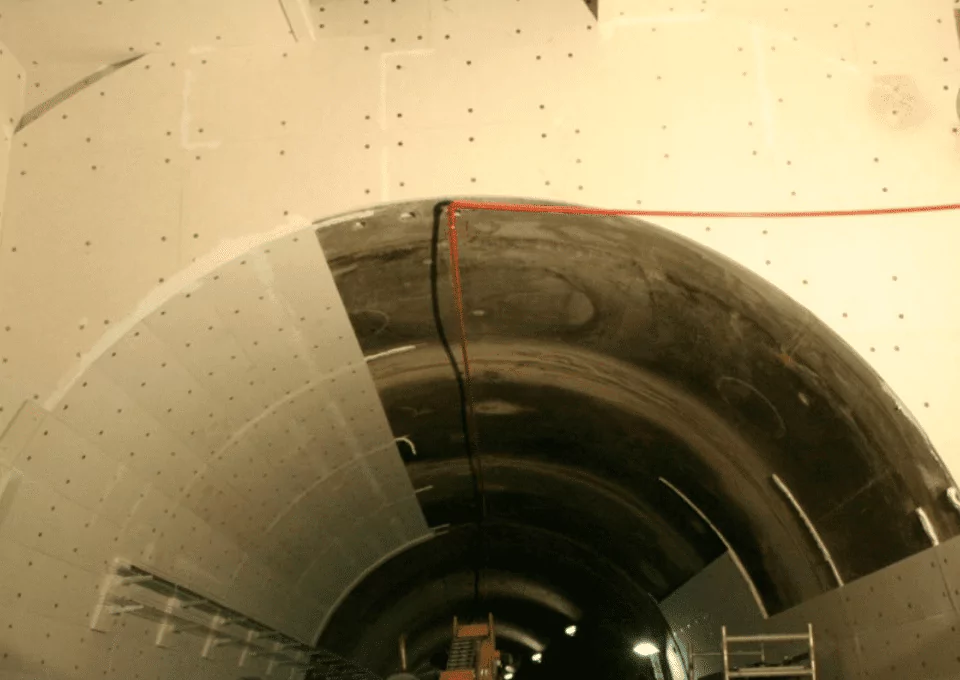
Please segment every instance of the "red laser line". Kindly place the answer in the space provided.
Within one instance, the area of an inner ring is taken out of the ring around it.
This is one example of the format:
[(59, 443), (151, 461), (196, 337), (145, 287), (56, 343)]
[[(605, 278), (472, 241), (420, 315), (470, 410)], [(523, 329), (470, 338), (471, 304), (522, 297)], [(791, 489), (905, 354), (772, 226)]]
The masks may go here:
[(514, 204), (468, 201), (457, 201), (450, 202), (448, 209), (448, 227), (451, 232), (456, 228), (456, 211), (461, 210), (482, 210), (508, 212), (541, 213), (613, 216), (673, 217), (690, 218), (798, 218), (890, 215), (960, 210), (960, 203), (903, 207), (847, 210), (791, 211), (763, 211), (755, 212), (647, 210), (632, 210), (526, 204)]
[(887, 208), (846, 210), (792, 211), (756, 211), (750, 212), (708, 211), (636, 210), (593, 208), (575, 206), (564, 206), (529, 204), (518, 204), (456, 200), (447, 206), (448, 234), (454, 298), (457, 310), (460, 335), (460, 346), (463, 366), (465, 395), (467, 399), (468, 422), (475, 433), (471, 375), (468, 356), (463, 297), (456, 222), (459, 211), (478, 210), (523, 213), (541, 213), (606, 216), (676, 217), (685, 218), (743, 218), (747, 219), (764, 218), (817, 218), (911, 214), (960, 210), (960, 203)]

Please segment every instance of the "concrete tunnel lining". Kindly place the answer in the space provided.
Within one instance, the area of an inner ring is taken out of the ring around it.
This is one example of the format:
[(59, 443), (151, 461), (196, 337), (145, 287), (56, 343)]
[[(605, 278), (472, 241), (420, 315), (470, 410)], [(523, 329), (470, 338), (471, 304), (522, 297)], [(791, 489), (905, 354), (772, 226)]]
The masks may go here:
[[(956, 536), (959, 522), (943, 498), (952, 482), (925, 439), (871, 369), (832, 331), (772, 285), (710, 250), (648, 224), (624, 218), (467, 212), (461, 250), (468, 337), (474, 364), (479, 428), (492, 515), (517, 531), (548, 528), (564, 533), (611, 561), (641, 589), (661, 599), (724, 551), (714, 534), (656, 479), (663, 476), (685, 491), (732, 542), (772, 614), (831, 590), (836, 583), (813, 538), (771, 479), (782, 478), (810, 516), (845, 581), (865, 576), (930, 546), (914, 508), (927, 508), (940, 536)], [(419, 496), (430, 525), (470, 525), (469, 488), (450, 369), (437, 343), (427, 271), (436, 205), (427, 201), (394, 206), (317, 230), (365, 355), (413, 345), (415, 350), (387, 354), (370, 365), (392, 427), (415, 441), (418, 455), (401, 449), (415, 487), (433, 487)], [(392, 583), (389, 562), (371, 580), (383, 582), (346, 599), (321, 641), (347, 651), (367, 627), (389, 637), (371, 618), (356, 615), (386, 608), (390, 593), (416, 587), (419, 574)], [(456, 336), (445, 261), (440, 261), (442, 324)], [(642, 510), (625, 520), (599, 503), (621, 494)], [(547, 482), (543, 470), (592, 492), (565, 506), (563, 486)], [(421, 559), (441, 569), (446, 534), (437, 537)], [(617, 550), (639, 536), (643, 550)], [(368, 655), (376, 644), (368, 639), (357, 644)]]
[[(420, 307), (403, 286), (423, 273), (406, 264), (394, 279), (365, 278), (396, 303), (362, 294), (348, 317), (331, 278), (323, 290), (284, 279), (289, 270), (322, 274), (327, 265), (312, 235), (276, 240), (312, 220), (386, 201), (475, 193), (534, 196), (599, 206), (780, 211), (913, 206), (957, 201), (957, 23), (945, 3), (856, 6), (825, 0), (786, 10), (756, 0), (653, 4), (611, 0), (590, 14), (580, 0), (362, 2), (358, 0), (205, 0), (186, 15), (165, 2), (62, 3), (6, 3), (0, 23), (0, 120), (11, 123), (0, 143), (0, 316), (0, 673), (35, 678), (276, 678), (279, 673), (227, 646), (204, 658), (202, 634), (157, 648), (158, 622), (131, 613), (110, 634), (90, 631), (90, 613), (112, 558), (124, 556), (307, 642), (324, 628), (323, 642), (390, 671), (396, 631), (410, 632), (412, 657), (427, 658), (442, 642), (452, 612), (471, 610), (471, 482), (459, 452), (450, 370)], [(942, 468), (900, 405), (908, 405), (958, 475), (957, 380), (957, 235), (951, 213), (875, 219), (664, 221), (663, 225), (724, 253), (808, 306), (898, 392), (872, 399), (886, 388), (869, 369), (836, 369), (849, 354), (810, 347), (805, 310), (797, 328), (764, 319), (786, 343), (783, 362), (749, 364), (751, 348), (778, 345), (754, 334), (718, 362), (728, 373), (683, 373), (738, 337), (711, 275), (621, 286), (629, 267), (606, 273), (610, 257), (584, 258), (574, 270), (540, 250), (527, 261), (509, 249), (491, 284), (473, 264), (471, 345), (484, 369), (481, 413), (492, 492), (491, 564), (482, 583), (520, 655), (547, 639), (546, 662), (624, 643), (616, 635), (656, 635), (662, 626), (794, 630), (814, 621), (825, 679), (960, 676), (960, 549)], [(677, 483), (730, 536), (775, 615), (763, 622), (709, 526), (654, 479)], [(808, 511), (847, 585), (840, 587), (773, 477), (774, 471)], [(658, 329), (642, 340), (680, 352), (623, 356), (624, 328)], [(242, 258), (280, 272), (276, 285), (232, 279)], [(352, 335), (390, 340), (397, 319), (411, 342), (364, 355)], [(82, 78), (135, 52), (143, 58), (80, 92), (72, 85)], [(380, 219), (367, 254), (388, 248), (393, 221)], [(684, 406), (687, 424), (652, 417), (653, 404)], [(38, 106), (49, 112), (18, 132), (16, 118)], [(567, 641), (559, 624), (578, 619), (582, 635)], [(213, 291), (218, 303), (196, 317), (194, 304)], [(338, 313), (327, 317), (315, 302), (327, 292)], [(695, 310), (655, 323), (657, 311)], [(739, 275), (727, 275), (719, 290), (735, 289)], [(484, 256), (504, 257), (496, 237)], [(367, 220), (360, 212), (330, 223)], [(657, 271), (656, 253), (640, 269)]]
[[(522, 656), (530, 639), (558, 648), (564, 617), (550, 603), (569, 602), (596, 633), (575, 641), (581, 654), (611, 643), (611, 627), (667, 644), (668, 626), (656, 604), (722, 554), (724, 546), (694, 512), (657, 480), (663, 476), (690, 495), (733, 544), (772, 614), (832, 590), (832, 578), (806, 529), (769, 479), (772, 472), (785, 479), (818, 527), (845, 580), (856, 579), (920, 551), (929, 543), (912, 510), (923, 506), (943, 540), (957, 534), (957, 520), (942, 494), (952, 483), (927, 443), (882, 383), (838, 337), (771, 285), (704, 247), (635, 219), (471, 214), (462, 253), (466, 304), (469, 339), (476, 366), (478, 417), (490, 502), (490, 564), (483, 594), (513, 631), (505, 646)], [(29, 425), (19, 456), (53, 432), (62, 446), (103, 453), (101, 467), (128, 445), (146, 422), (161, 423), (163, 411), (138, 382), (149, 364), (209, 373), (204, 351), (227, 342), (254, 352), (257, 334), (280, 318), (290, 321), (298, 339), (277, 341), (248, 370), (281, 370), (291, 387), (268, 395), (248, 390), (249, 416), (227, 415), (228, 429), (194, 430), (229, 457), (204, 462), (179, 455), (180, 469), (163, 456), (115, 481), (100, 498), (132, 547), (151, 523), (130, 525), (130, 518), (175, 511), (169, 500), (188, 489), (216, 495), (206, 500), (180, 496), (182, 514), (235, 527), (236, 542), (257, 558), (229, 580), (194, 570), (179, 573), (306, 640), (324, 623), (319, 643), (385, 674), (396, 669), (396, 635), (407, 634), (418, 662), (433, 658), (450, 614), (472, 610), (471, 581), (462, 571), (474, 560), (469, 487), (453, 375), (437, 340), (429, 274), (436, 202), (422, 200), (325, 221), (321, 227), (274, 241), (222, 267), (153, 312), (82, 375), (53, 415), (32, 405), (18, 421)], [(228, 480), (246, 472), (254, 486), (266, 463), (286, 483), (268, 511), (283, 532), (262, 534), (228, 509), (244, 503)], [(213, 532), (180, 549), (207, 556), (224, 547), (223, 566), (241, 556)], [(98, 406), (123, 410), (124, 429), (103, 434), (84, 390)], [(446, 328), (454, 328), (445, 263), (437, 259), (438, 301)], [(190, 347), (185, 335), (212, 333), (213, 319), (230, 327), (237, 340), (221, 335), (205, 349)], [(331, 473), (328, 486), (292, 505), (306, 473)], [(153, 544), (140, 558), (177, 566), (175, 545)], [(258, 298), (267, 303), (262, 322), (238, 321), (235, 310)], [(395, 490), (386, 512), (365, 496), (375, 487)], [(161, 537), (193, 534), (188, 522), (161, 525)], [(203, 419), (205, 409), (186, 400), (183, 418)], [(425, 541), (421, 509), (429, 525), (450, 527)], [(85, 559), (92, 567), (113, 552), (109, 546)], [(367, 468), (339, 467), (360, 454)], [(863, 526), (869, 526), (870, 550), (863, 550)], [(358, 523), (351, 507), (372, 513)], [(311, 360), (297, 353), (314, 342)], [(348, 448), (330, 448), (330, 436)]]
[[(67, 605), (58, 592), (71, 583), (70, 624), (89, 629), (99, 591), (115, 557), (123, 558), (302, 641), (310, 641), (340, 593), (381, 556), (424, 537), (426, 527), (349, 324), (315, 238), (309, 233), (277, 239), (207, 274), (134, 323), (122, 338), (102, 353), (49, 412), (34, 403), (26, 403), (3, 438), (3, 462), (10, 465), (18, 483), (2, 499), (12, 509), (0, 528), (4, 537), (52, 558), (49, 571), (23, 573), (25, 601), (34, 602), (30, 592), (61, 612)], [(101, 640), (95, 636), (82, 656), (94, 657)], [(68, 573), (58, 573), (58, 561), (72, 566)], [(61, 585), (51, 596), (46, 589), (50, 582)], [(8, 593), (16, 605), (21, 589)]]

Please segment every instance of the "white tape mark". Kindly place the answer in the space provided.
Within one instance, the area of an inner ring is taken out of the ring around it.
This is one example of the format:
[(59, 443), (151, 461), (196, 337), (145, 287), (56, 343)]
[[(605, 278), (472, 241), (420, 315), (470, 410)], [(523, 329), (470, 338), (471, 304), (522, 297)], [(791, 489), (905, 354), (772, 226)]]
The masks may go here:
[(428, 491), (434, 488), (433, 485), (426, 485), (428, 486), (421, 487), (417, 489), (415, 489), (415, 494)]
[(960, 513), (960, 491), (955, 487), (951, 487), (946, 490), (947, 499), (956, 510)]
[(669, 488), (687, 504), (710, 527), (725, 546), (731, 558), (751, 592), (763, 618), (768, 620), (769, 616), (764, 603), (755, 585), (746, 569), (733, 547), (721, 532), (695, 504), (677, 488), (661, 476), (658, 480)]
[(396, 347), (365, 357), (365, 361), (369, 363), (377, 359), (407, 352), (416, 349), (417, 345), (408, 345), (406, 346)]
[(826, 562), (829, 566), (833, 574), (838, 586), (843, 586), (844, 583), (834, 562), (831, 555), (809, 517), (804, 510), (785, 483), (775, 474), (772, 474), (772, 478), (775, 484), (785, 496), (799, 516), (814, 540)]
[(925, 511), (921, 508), (917, 508), (916, 513), (920, 520), (922, 526), (925, 532), (928, 536), (933, 546), (937, 546), (940, 542), (932, 523)]
[(406, 443), (409, 447), (413, 456), (417, 455), (416, 447), (412, 441), (408, 436), (401, 436), (395, 438), (395, 442), (402, 442)]

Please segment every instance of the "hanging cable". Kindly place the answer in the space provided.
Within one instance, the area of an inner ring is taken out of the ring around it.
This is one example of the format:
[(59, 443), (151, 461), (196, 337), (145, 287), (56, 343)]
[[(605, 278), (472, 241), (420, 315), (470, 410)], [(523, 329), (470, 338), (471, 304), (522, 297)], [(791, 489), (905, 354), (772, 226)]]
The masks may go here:
[[(456, 200), (438, 203), (435, 207), (430, 259), (431, 291), (434, 318), (439, 338), (456, 377), (460, 401), (461, 423), (474, 492), (477, 530), (477, 559), (474, 565), (474, 604), (479, 604), (481, 569), (487, 562), (488, 552), (485, 529), (487, 511), (481, 458), (476, 424), (466, 330), (457, 223), (459, 213), (466, 210), (606, 216), (627, 216), (646, 217), (772, 219), (795, 218), (821, 218), (910, 214), (960, 210), (960, 203), (872, 209), (799, 211), (687, 211), (610, 209), (557, 205), (517, 204)], [(458, 365), (442, 324), (438, 294), (438, 256), (440, 224), (444, 211), (447, 216), (447, 230), (453, 294), (459, 328), (461, 363)]]
[(450, 238), (451, 260), (451, 277), (457, 311), (460, 336), (461, 364), (458, 364), (442, 323), (438, 291), (438, 265), (440, 232), (443, 213), (449, 204), (445, 202), (435, 205), (430, 260), (431, 298), (435, 325), (439, 339), (454, 373), (458, 389), (462, 430), (464, 438), (464, 445), (470, 471), (474, 497), (476, 532), (475, 556), (473, 568), (474, 576), (474, 606), (478, 609), (481, 597), (480, 588), (482, 570), (488, 561), (488, 547), (485, 524), (487, 511), (482, 466), (477, 433), (469, 363), (466, 345), (465, 319), (458, 246), (455, 235)]

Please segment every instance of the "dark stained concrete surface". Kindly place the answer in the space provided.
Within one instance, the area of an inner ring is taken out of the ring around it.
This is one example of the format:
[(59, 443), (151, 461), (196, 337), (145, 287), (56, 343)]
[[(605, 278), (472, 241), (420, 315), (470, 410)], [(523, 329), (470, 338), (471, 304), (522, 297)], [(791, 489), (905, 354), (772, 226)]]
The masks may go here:
[[(452, 525), (434, 539), (384, 564), (345, 600), (321, 637), (321, 644), (364, 661), (381, 674), (397, 670), (396, 637), (407, 633), (414, 663), (423, 663), (443, 647), (451, 616), (473, 614), (473, 567), (481, 560), (481, 605), (516, 632), (507, 647), (525, 659), (535, 644), (570, 646), (561, 631), (576, 615), (589, 624), (599, 649), (609, 645), (611, 625), (629, 640), (666, 635), (656, 604), (724, 551), (714, 532), (662, 482), (665, 478), (696, 503), (734, 546), (772, 615), (834, 587), (832, 576), (804, 525), (770, 480), (775, 473), (790, 487), (820, 533), (845, 581), (870, 573), (929, 546), (914, 509), (923, 507), (943, 540), (960, 532), (960, 525), (942, 496), (952, 483), (924, 439), (865, 363), (830, 330), (772, 285), (716, 253), (661, 228), (628, 218), (468, 212), (460, 219), (463, 284), (477, 418), (477, 437), (488, 509), (482, 549), (477, 548), (473, 483), (465, 455), (459, 396), (454, 373), (439, 341), (430, 281), (436, 272), (437, 307), (451, 345), (459, 341), (444, 232), (433, 201), (381, 207), (371, 215), (321, 227), (317, 232), (366, 355), (414, 344), (417, 348), (376, 359), (370, 365), (394, 433), (411, 438), (417, 454), (400, 445), (416, 488), (431, 526)], [(431, 251), (432, 234), (440, 228), (438, 258)]]

